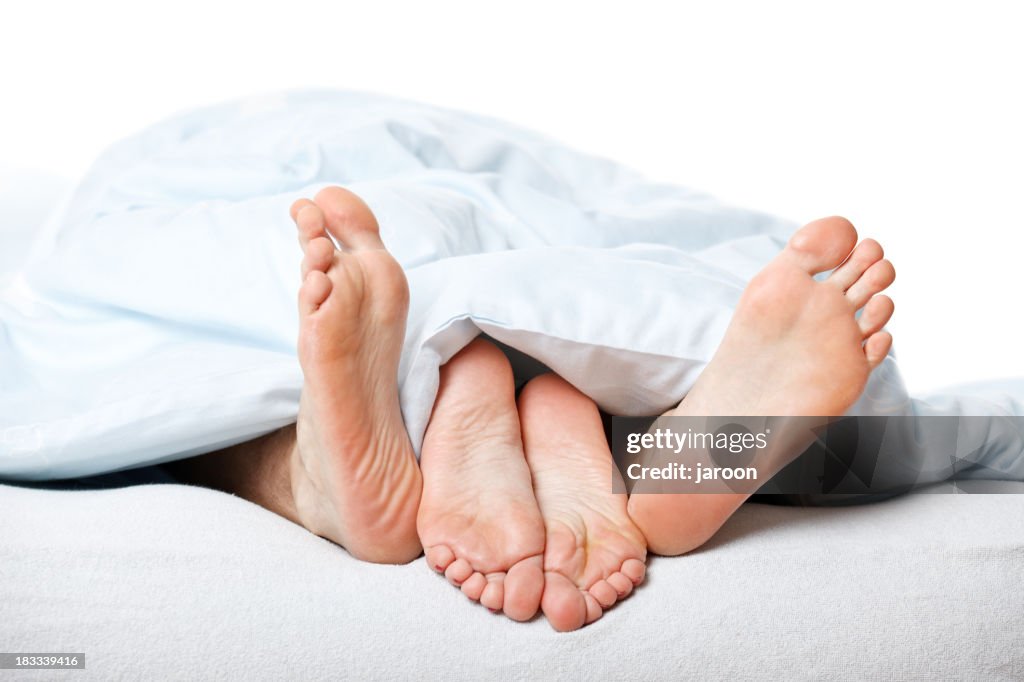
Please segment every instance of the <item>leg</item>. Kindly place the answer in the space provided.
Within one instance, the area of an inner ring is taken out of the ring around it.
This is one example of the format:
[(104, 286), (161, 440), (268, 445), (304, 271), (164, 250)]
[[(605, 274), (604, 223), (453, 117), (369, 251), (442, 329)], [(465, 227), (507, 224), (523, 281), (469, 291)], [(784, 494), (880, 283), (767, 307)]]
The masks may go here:
[[(881, 330), (893, 312), (892, 300), (878, 293), (890, 285), (896, 274), (877, 243), (867, 239), (855, 247), (858, 234), (843, 218), (828, 218), (808, 224), (794, 235), (785, 249), (750, 282), (741, 299), (721, 346), (685, 400), (668, 414), (699, 416), (732, 415), (795, 416), (838, 416), (844, 414), (862, 393), (870, 372), (884, 359), (891, 345), (891, 335)], [(674, 556), (691, 550), (706, 542), (749, 496), (744, 494), (632, 494), (628, 511), (646, 536), (651, 551)], [(793, 448), (785, 461), (773, 463), (768, 476), (799, 455), (801, 448)], [(812, 275), (836, 268), (826, 281), (816, 281)]]
[(295, 445), (295, 426), (291, 425), (272, 433), (219, 451), (170, 463), (166, 467), (175, 477), (184, 482), (224, 491), (241, 497), (300, 524), (291, 489), (290, 457)]
[(643, 535), (627, 514), (625, 494), (612, 494), (614, 466), (596, 404), (553, 373), (533, 379), (522, 391), (518, 402), (524, 443), (536, 495), (546, 530), (547, 542), (544, 553), (545, 586), (541, 608), (554, 628), (561, 631), (574, 630), (601, 617), (603, 610), (626, 597), (645, 575), (646, 544)]
[[(421, 551), (414, 527), (421, 486), (419, 470), (404, 426), (398, 402), (397, 371), (408, 304), (408, 290), (402, 270), (382, 245), (374, 216), (362, 201), (342, 188), (323, 189), (314, 201), (300, 200), (292, 208), (304, 254), (299, 302), (300, 330), (297, 350), (305, 379), (296, 425), (246, 444), (178, 465), (177, 470), (189, 479), (233, 492), (264, 506), (345, 547), (353, 556), (370, 561), (396, 563), (411, 561)], [(345, 247), (337, 251), (328, 233)]]
[(543, 589), (542, 556), (544, 549), (544, 529), (522, 447), (512, 371), (505, 356), (493, 344), (478, 338), (441, 368), (439, 392), (422, 446), (421, 465), (425, 485), (417, 524), (429, 567), (441, 572), (469, 598), (516, 620), (526, 620), (537, 614)]

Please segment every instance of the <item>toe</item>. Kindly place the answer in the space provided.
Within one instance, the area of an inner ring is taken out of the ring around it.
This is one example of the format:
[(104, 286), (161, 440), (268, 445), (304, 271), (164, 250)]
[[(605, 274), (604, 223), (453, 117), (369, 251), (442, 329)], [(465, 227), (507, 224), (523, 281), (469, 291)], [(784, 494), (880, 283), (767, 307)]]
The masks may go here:
[(335, 250), (333, 242), (329, 239), (325, 237), (319, 237), (310, 241), (306, 246), (301, 268), (303, 277), (311, 271), (317, 271), (326, 272), (333, 261)]
[(595, 597), (589, 593), (582, 593), (585, 600), (586, 612), (585, 624), (589, 624), (599, 619), (603, 614), (603, 609)]
[(886, 357), (892, 345), (892, 336), (887, 332), (882, 331), (872, 335), (865, 341), (864, 350), (869, 366), (873, 369), (879, 365)]
[(305, 249), (309, 242), (317, 238), (327, 236), (325, 218), (323, 213), (320, 208), (311, 202), (301, 207), (297, 212), (295, 220), (300, 244)]
[(616, 592), (618, 599), (622, 599), (629, 595), (634, 588), (634, 584), (631, 579), (620, 572), (615, 572), (607, 578), (607, 582)]
[(506, 615), (514, 620), (525, 621), (533, 617), (539, 608), (544, 586), (544, 576), (542, 566), (542, 558), (538, 556), (522, 560), (510, 568), (505, 578), (503, 610)]
[(855, 282), (859, 279), (870, 266), (882, 259), (884, 253), (882, 247), (877, 241), (870, 239), (865, 239), (855, 248), (853, 252), (829, 277), (827, 282), (845, 291)]
[(806, 271), (813, 274), (833, 269), (843, 261), (851, 252), (856, 244), (857, 234), (852, 224), (843, 217), (828, 217), (811, 222), (800, 229), (792, 236), (786, 248), (785, 257), (790, 258)]
[(554, 629), (561, 632), (565, 632), (578, 629), (586, 623), (587, 613), (587, 603), (584, 595), (572, 581), (559, 573), (546, 573), (545, 578), (545, 584), (541, 604), (542, 611)]
[(439, 573), (444, 573), (450, 564), (455, 560), (455, 556), (452, 550), (446, 545), (437, 545), (425, 550), (425, 558), (428, 564), (431, 568)]
[(858, 320), (858, 324), (862, 333), (865, 338), (881, 330), (890, 319), (894, 311), (894, 304), (891, 298), (883, 294), (873, 296), (867, 303)]
[(891, 262), (884, 259), (876, 262), (869, 267), (858, 280), (849, 287), (846, 293), (848, 299), (858, 308), (862, 307), (874, 295), (891, 285), (895, 279), (895, 271)]
[(483, 574), (478, 572), (475, 572), (461, 584), (461, 592), (470, 599), (474, 601), (479, 601), (483, 592), (487, 585), (487, 580)]
[(494, 611), (498, 611), (502, 610), (504, 599), (504, 585), (505, 573), (498, 573), (486, 575), (486, 585), (481, 593), (479, 601), (484, 606)]
[(643, 561), (636, 559), (627, 559), (622, 565), (620, 572), (631, 580), (634, 586), (638, 585), (643, 582), (646, 571), (646, 566)]
[(332, 289), (332, 283), (330, 279), (323, 271), (311, 271), (304, 279), (298, 293), (300, 314), (309, 315), (316, 311), (327, 299)]
[(618, 597), (617, 591), (605, 580), (600, 580), (593, 584), (588, 591), (597, 601), (603, 608), (608, 608), (614, 604)]
[(306, 198), (300, 198), (291, 205), (289, 212), (292, 220), (296, 221), (299, 213), (301, 209), (309, 205), (314, 205), (310, 199)]
[(354, 250), (369, 249), (383, 249), (384, 245), (380, 238), (378, 224), (374, 215), (367, 205), (355, 194), (340, 187), (329, 187), (320, 191), (315, 198), (315, 204), (322, 209), (328, 229), (333, 236), (347, 248)]
[(453, 585), (460, 586), (474, 572), (469, 562), (464, 559), (459, 558), (450, 564), (445, 571), (445, 576)]

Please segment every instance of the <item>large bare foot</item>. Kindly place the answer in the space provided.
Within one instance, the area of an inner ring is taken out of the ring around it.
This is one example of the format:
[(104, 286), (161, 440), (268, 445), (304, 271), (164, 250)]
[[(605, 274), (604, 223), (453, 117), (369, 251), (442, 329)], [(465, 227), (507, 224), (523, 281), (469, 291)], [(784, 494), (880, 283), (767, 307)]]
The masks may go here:
[(522, 447), (512, 371), (507, 359), (495, 345), (478, 338), (442, 367), (439, 392), (423, 443), (420, 462), (425, 485), (418, 518), (418, 529), (429, 567), (441, 572), (469, 598), (516, 620), (527, 620), (537, 613), (544, 584), (541, 559), (544, 548), (544, 530)]
[[(300, 328), (298, 354), (305, 377), (290, 464), (291, 488), (297, 521), (313, 532), (341, 545), (358, 558), (376, 562), (399, 563), (413, 560), (421, 551), (414, 524), (421, 491), (421, 476), (400, 412), (397, 384), (397, 371), (408, 309), (408, 289), (402, 269), (384, 248), (374, 215), (360, 199), (343, 188), (331, 187), (319, 192), (314, 201), (301, 200), (291, 207), (304, 252), (303, 281), (299, 294)], [(328, 233), (343, 247), (338, 251)]]
[[(847, 220), (834, 217), (812, 222), (795, 233), (784, 250), (748, 284), (719, 349), (684, 401), (667, 415), (700, 416), (840, 416), (847, 411), (863, 392), (869, 373), (884, 359), (891, 345), (891, 335), (881, 330), (893, 313), (893, 301), (879, 293), (893, 282), (896, 273), (877, 242), (868, 239), (857, 245), (857, 232)], [(692, 550), (708, 540), (749, 495), (745, 494), (632, 494), (628, 511), (646, 537), (651, 551), (674, 556)], [(765, 473), (772, 474), (801, 453), (797, 446)], [(824, 282), (813, 279), (813, 275), (836, 268)], [(864, 308), (859, 320), (854, 314)]]
[(545, 585), (541, 607), (552, 626), (559, 631), (574, 630), (601, 617), (603, 610), (626, 597), (645, 575), (646, 544), (643, 535), (627, 514), (625, 494), (612, 494), (613, 462), (596, 405), (561, 378), (549, 373), (533, 380), (523, 389), (519, 399), (519, 410), (527, 459), (533, 477), (535, 494), (543, 517), (547, 539), (544, 555)]

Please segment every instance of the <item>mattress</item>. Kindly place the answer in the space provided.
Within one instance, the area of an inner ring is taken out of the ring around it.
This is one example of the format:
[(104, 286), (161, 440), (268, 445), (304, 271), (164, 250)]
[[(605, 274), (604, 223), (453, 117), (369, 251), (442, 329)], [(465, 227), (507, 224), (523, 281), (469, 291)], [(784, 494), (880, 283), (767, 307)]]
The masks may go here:
[[(706, 547), (682, 558), (652, 558), (646, 584), (601, 620), (575, 633), (556, 634), (542, 618), (519, 625), (470, 602), (419, 561), (405, 566), (379, 566), (355, 561), (342, 549), (255, 505), (223, 493), (178, 485), (145, 485), (102, 491), (58, 491), (0, 486), (0, 638), (6, 651), (84, 652), (87, 679), (435, 679), (458, 680), (559, 679), (1018, 679), (1024, 675), (1024, 495), (919, 494), (872, 505), (822, 510), (747, 504)], [(81, 680), (82, 670), (64, 673)]]

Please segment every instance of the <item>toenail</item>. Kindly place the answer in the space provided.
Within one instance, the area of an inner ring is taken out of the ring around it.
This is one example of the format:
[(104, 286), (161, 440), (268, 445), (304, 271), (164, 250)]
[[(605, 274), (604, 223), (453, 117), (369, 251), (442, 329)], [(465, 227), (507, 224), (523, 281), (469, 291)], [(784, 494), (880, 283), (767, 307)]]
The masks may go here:
[(497, 614), (501, 612), (497, 609), (491, 608), (488, 607), (488, 610), (493, 614)]
[(443, 572), (443, 569), (441, 565), (440, 564), (436, 564), (435, 563), (434, 568), (437, 572)]

